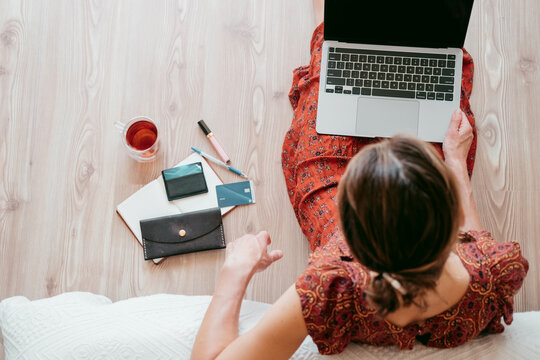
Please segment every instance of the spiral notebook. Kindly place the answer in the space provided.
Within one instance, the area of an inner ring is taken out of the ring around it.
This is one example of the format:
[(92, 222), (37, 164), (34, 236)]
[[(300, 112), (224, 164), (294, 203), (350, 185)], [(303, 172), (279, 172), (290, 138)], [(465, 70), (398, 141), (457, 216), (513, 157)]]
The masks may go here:
[[(169, 215), (173, 215), (211, 208), (218, 207), (216, 191), (216, 185), (223, 185), (222, 181), (205, 159), (198, 154), (194, 153), (176, 165), (177, 166), (200, 162), (202, 165), (208, 188), (208, 193), (196, 195), (172, 201), (168, 200), (162, 176), (149, 183), (129, 197), (117, 206), (117, 212), (121, 217), (142, 246), (142, 239), (140, 225), (140, 220)], [(231, 206), (220, 209), (223, 216), (235, 207)], [(152, 259), (157, 264), (165, 258)]]

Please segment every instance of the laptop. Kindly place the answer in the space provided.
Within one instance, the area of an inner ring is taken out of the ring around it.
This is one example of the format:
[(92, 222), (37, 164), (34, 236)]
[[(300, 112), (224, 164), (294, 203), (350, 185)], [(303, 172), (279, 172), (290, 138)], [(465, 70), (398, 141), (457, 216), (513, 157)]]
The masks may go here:
[(324, 40), (322, 52), (316, 131), (321, 134), (342, 135), (365, 137), (390, 137), (399, 133), (413, 134), (426, 141), (442, 142), (452, 114), (460, 105), (463, 46), (474, 0), (381, 0), (375, 1), (341, 0), (326, 0), (324, 12)]

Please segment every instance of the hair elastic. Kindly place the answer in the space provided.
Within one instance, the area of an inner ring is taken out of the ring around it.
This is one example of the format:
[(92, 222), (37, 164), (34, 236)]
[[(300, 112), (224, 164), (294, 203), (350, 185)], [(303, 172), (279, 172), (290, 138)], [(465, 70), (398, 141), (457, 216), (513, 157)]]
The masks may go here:
[(399, 291), (402, 295), (406, 295), (408, 293), (407, 292), (403, 287), (400, 282), (392, 277), (392, 276), (385, 272), (384, 273), (383, 271), (382, 276), (395, 290)]

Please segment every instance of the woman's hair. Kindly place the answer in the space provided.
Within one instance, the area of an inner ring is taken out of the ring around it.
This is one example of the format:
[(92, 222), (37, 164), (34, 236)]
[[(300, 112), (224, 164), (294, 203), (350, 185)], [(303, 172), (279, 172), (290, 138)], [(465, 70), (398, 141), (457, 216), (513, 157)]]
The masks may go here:
[(342, 228), (349, 247), (358, 261), (376, 273), (367, 292), (368, 299), (376, 306), (380, 315), (384, 316), (400, 307), (414, 303), (422, 308), (426, 307), (425, 301), (416, 302), (415, 298), (421, 299), (426, 290), (434, 288), (457, 236), (460, 219), (460, 206), (455, 177), (432, 146), (414, 137), (400, 135), (366, 147), (351, 160), (338, 188), (338, 204)]

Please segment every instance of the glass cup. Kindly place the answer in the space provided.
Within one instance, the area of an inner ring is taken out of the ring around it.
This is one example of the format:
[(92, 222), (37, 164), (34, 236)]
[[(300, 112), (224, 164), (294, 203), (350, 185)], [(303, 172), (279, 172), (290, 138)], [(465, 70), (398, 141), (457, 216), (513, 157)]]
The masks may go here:
[(127, 124), (117, 121), (113, 124), (122, 134), (123, 143), (128, 151), (129, 156), (140, 162), (145, 162), (154, 160), (156, 158), (159, 147), (159, 134), (156, 122), (148, 117), (142, 116), (131, 118)]

